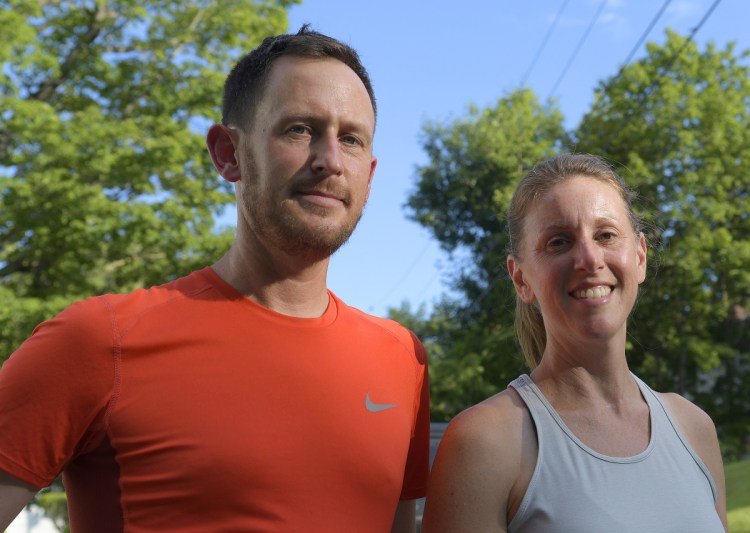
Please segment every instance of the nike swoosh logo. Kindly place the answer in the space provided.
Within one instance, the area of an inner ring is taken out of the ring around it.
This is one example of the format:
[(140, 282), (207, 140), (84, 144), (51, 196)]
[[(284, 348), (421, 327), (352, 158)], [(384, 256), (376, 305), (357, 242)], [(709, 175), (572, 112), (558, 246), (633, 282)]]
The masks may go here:
[(372, 402), (369, 392), (368, 392), (365, 399), (365, 406), (368, 411), (373, 413), (398, 407), (398, 404), (379, 404)]

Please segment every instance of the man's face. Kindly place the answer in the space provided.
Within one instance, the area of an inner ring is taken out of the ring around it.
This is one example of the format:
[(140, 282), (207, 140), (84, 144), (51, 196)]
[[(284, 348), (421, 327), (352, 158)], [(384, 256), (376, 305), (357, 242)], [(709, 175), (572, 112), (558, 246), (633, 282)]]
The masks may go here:
[(349, 67), (337, 60), (284, 57), (275, 62), (251, 125), (242, 125), (237, 152), (241, 176), (237, 184), (239, 223), (246, 226), (262, 245), (294, 255), (304, 255), (316, 260), (328, 257), (348, 239), (360, 218), (368, 196), (376, 161), (372, 154), (375, 119), (372, 104), (363, 83)]

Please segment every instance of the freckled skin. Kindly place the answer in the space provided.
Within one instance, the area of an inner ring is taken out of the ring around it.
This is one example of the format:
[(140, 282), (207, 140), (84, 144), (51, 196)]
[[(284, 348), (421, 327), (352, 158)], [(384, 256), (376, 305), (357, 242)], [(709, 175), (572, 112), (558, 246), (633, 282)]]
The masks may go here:
[(236, 183), (241, 222), (258, 240), (296, 255), (328, 257), (349, 238), (359, 219), (367, 199), (375, 164), (372, 149), (375, 119), (369, 96), (363, 84), (351, 69), (339, 61), (281, 58), (274, 66), (262, 100), (246, 133), (241, 135), (240, 166), (243, 179)]
[[(644, 451), (650, 440), (649, 408), (629, 370), (626, 355), (626, 323), (646, 273), (646, 241), (633, 227), (627, 206), (614, 185), (585, 176), (568, 177), (537, 198), (525, 214), (517, 253), (507, 258), (508, 270), (520, 300), (541, 310), (546, 336), (541, 362), (531, 370), (531, 379), (577, 438), (593, 449), (606, 455), (628, 457)], [(519, 510), (533, 476), (538, 459), (538, 433), (528, 409), (516, 391), (510, 387), (453, 417), (444, 435), (432, 468), (422, 529), (426, 533), (447, 533), (457, 531), (478, 531), (504, 533)], [(716, 510), (726, 530), (726, 501), (720, 449), (713, 424), (704, 412), (677, 394), (658, 394), (667, 407), (674, 422), (709, 469), (718, 487)], [(571, 478), (571, 489), (578, 480)]]
[(320, 316), (328, 305), (326, 278), (331, 254), (348, 239), (362, 214), (377, 162), (372, 153), (375, 119), (373, 105), (362, 81), (351, 68), (337, 60), (285, 56), (274, 61), (262, 94), (251, 117), (243, 124), (215, 124), (208, 130), (207, 143), (214, 165), (224, 179), (235, 184), (238, 217), (236, 238), (230, 250), (212, 266), (219, 276), (244, 295), (277, 312), (302, 317)]
[[(577, 177), (556, 185), (538, 200), (527, 215), (519, 258), (513, 263), (517, 269), (513, 277), (522, 298), (528, 303), (535, 302), (541, 309), (550, 340), (566, 343), (577, 342), (581, 335), (595, 337), (624, 337), (627, 318), (635, 302), (638, 286), (645, 278), (646, 254), (645, 241), (632, 227), (626, 206), (616, 190), (606, 183), (588, 177)], [(595, 287), (609, 287), (613, 292), (600, 298), (577, 298), (574, 292)]]

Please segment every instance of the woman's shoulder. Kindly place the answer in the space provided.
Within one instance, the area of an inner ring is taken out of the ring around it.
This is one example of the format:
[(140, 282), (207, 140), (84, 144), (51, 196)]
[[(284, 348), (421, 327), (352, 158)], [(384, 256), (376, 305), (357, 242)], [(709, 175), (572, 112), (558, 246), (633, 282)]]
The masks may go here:
[(499, 440), (508, 444), (508, 437), (517, 432), (519, 436), (522, 425), (527, 421), (531, 421), (527, 408), (517, 392), (512, 388), (508, 388), (462, 411), (449, 424), (445, 434), (451, 433), (454, 438), (474, 442), (491, 444)]
[(698, 406), (677, 393), (656, 393), (670, 415), (675, 426), (693, 450), (700, 458), (709, 470), (718, 490), (716, 506), (726, 528), (726, 496), (723, 463), (716, 428), (710, 416)]
[(513, 499), (513, 487), (527, 484), (536, 461), (537, 447), (536, 433), (531, 416), (519, 394), (513, 388), (509, 388), (463, 411), (453, 419), (447, 428), (440, 445), (444, 460), (450, 456), (449, 462), (457, 463), (468, 471), (473, 471), (478, 475), (487, 475), (500, 485), (501, 492)]
[(659, 398), (671, 416), (678, 429), (688, 440), (693, 445), (705, 440), (716, 440), (716, 431), (714, 423), (708, 414), (698, 406), (679, 394), (675, 393), (667, 393), (657, 392), (656, 394)]
[(677, 393), (656, 393), (664, 405), (677, 429), (712, 472), (721, 467), (721, 458), (716, 427), (710, 416), (698, 406)]
[(423, 531), (454, 531), (458, 530), (505, 531), (505, 526), (515, 513), (528, 483), (536, 452), (536, 440), (530, 416), (517, 392), (509, 388), (459, 413), (449, 424), (441, 440), (432, 470), (428, 490)]

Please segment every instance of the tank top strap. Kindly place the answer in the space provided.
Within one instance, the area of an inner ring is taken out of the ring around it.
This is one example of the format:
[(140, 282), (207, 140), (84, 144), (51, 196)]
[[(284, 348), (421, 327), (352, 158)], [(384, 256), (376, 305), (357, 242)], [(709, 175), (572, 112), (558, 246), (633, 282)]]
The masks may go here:
[(659, 440), (661, 449), (668, 454), (673, 454), (683, 449), (687, 451), (704, 474), (708, 482), (715, 502), (719, 496), (716, 483), (708, 468), (686, 439), (657, 393), (637, 376), (632, 374), (649, 406), (651, 414), (653, 440)]
[(635, 532), (648, 531), (654, 532), (693, 531), (719, 533), (724, 530), (715, 508), (716, 486), (706, 467), (680, 433), (658, 395), (638, 378), (633, 376), (649, 408), (651, 431), (650, 445), (642, 452), (628, 457), (612, 457), (601, 454), (588, 447), (575, 436), (529, 376), (524, 374), (509, 384), (523, 400), (536, 427), (538, 450), (536, 465), (518, 510), (508, 526), (509, 533), (597, 533), (601, 531)]

